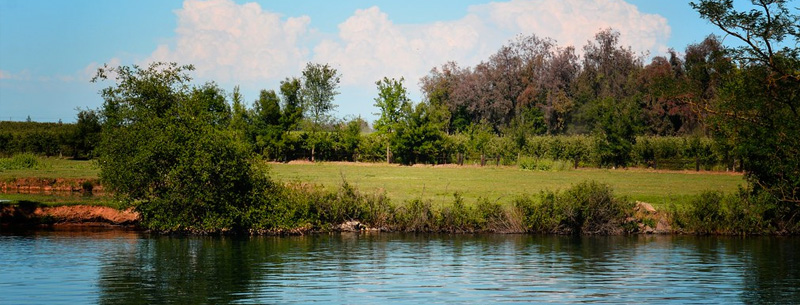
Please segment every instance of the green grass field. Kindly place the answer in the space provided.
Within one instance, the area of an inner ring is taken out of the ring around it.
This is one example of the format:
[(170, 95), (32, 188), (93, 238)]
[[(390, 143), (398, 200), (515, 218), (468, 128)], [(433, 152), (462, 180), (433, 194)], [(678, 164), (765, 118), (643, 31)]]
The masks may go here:
[[(374, 193), (383, 192), (396, 202), (419, 198), (432, 201), (436, 204), (451, 202), (455, 192), (461, 193), (468, 203), (481, 197), (506, 203), (523, 194), (535, 195), (544, 190), (560, 190), (586, 180), (593, 180), (610, 185), (617, 194), (663, 207), (672, 204), (681, 205), (688, 202), (694, 196), (706, 190), (722, 191), (728, 193), (736, 191), (738, 186), (746, 183), (741, 175), (704, 172), (669, 172), (638, 169), (617, 170), (601, 169), (583, 169), (559, 171), (528, 171), (513, 167), (402, 166), (381, 164), (347, 163), (301, 163), (270, 163), (272, 176), (280, 181), (309, 183), (329, 189), (338, 188), (344, 179), (364, 193)], [(0, 171), (0, 179), (6, 180), (14, 178), (97, 178), (99, 171), (94, 161), (78, 161), (53, 158), (42, 158), (43, 166), (38, 169), (8, 170)], [(0, 199), (13, 201), (24, 200), (55, 204), (87, 203), (91, 204), (112, 205), (109, 198), (101, 199), (92, 197), (18, 194), (0, 194)]]
[(435, 203), (450, 203), (455, 192), (461, 193), (468, 203), (481, 197), (506, 203), (523, 194), (536, 194), (544, 190), (560, 190), (586, 180), (593, 180), (610, 185), (618, 195), (624, 195), (632, 199), (651, 203), (658, 207), (664, 207), (670, 204), (683, 205), (696, 195), (707, 190), (722, 191), (728, 193), (736, 191), (738, 186), (746, 183), (741, 175), (703, 172), (660, 172), (641, 169), (614, 170), (602, 169), (583, 169), (560, 171), (528, 171), (513, 167), (462, 167), (402, 166), (379, 164), (327, 163), (308, 163), (286, 164), (276, 163), (271, 165), (271, 175), (285, 182), (305, 182), (331, 189), (339, 187), (344, 179), (363, 193), (384, 192), (396, 202), (419, 198), (431, 200)]
[[(6, 181), (18, 178), (42, 178), (55, 179), (59, 178), (70, 179), (98, 179), (99, 170), (94, 161), (81, 161), (53, 158), (38, 158), (41, 163), (39, 167), (34, 169), (26, 169), (0, 170), (0, 181)], [(83, 196), (79, 194), (67, 192), (56, 192), (51, 194), (37, 193), (36, 194), (0, 193), (0, 200), (13, 202), (26, 201), (35, 202), (46, 205), (66, 205), (85, 204), (118, 207), (118, 203), (108, 196)]]
[(17, 203), (22, 201), (35, 202), (47, 206), (85, 205), (100, 206), (106, 206), (114, 208), (118, 208), (122, 205), (109, 196), (89, 196), (75, 195), (53, 194), (6, 194), (0, 193), (0, 200), (8, 201), (12, 203)]
[(94, 161), (72, 160), (56, 158), (39, 158), (42, 166), (35, 169), (0, 170), (0, 180), (6, 180), (14, 178), (54, 178), (77, 179), (81, 178), (90, 179), (98, 179), (99, 169)]

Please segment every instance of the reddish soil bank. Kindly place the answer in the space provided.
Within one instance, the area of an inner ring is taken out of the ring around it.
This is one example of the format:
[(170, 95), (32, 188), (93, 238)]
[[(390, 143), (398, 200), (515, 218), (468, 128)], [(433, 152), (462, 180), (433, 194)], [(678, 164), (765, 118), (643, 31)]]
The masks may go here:
[(15, 178), (5, 181), (0, 181), (0, 192), (5, 193), (49, 193), (56, 192), (103, 193), (103, 188), (97, 179), (85, 179), (81, 178), (75, 179), (53, 178)]
[(89, 226), (102, 225), (131, 226), (139, 222), (139, 214), (131, 210), (118, 210), (110, 207), (78, 205), (69, 206), (43, 207), (22, 204), (24, 205), (8, 205), (0, 207), (0, 223), (7, 225), (85, 225)]

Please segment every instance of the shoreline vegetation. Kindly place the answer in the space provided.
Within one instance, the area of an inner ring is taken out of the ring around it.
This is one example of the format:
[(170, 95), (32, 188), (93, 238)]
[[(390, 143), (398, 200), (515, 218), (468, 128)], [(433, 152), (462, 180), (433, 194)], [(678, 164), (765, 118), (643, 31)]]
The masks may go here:
[[(333, 116), (342, 75), (330, 64), (308, 62), (299, 77), (287, 77), (276, 90), (265, 90), (249, 105), (236, 86), (229, 93), (214, 82), (192, 83), (192, 64), (154, 62), (145, 66), (100, 67), (91, 82), (112, 82), (99, 93), (104, 102), (100, 108), (79, 111), (76, 124), (20, 122), (0, 122), (0, 156), (0, 171), (28, 170), (40, 179), (56, 177), (49, 187), (76, 194), (110, 193), (113, 197), (85, 196), (120, 210), (133, 209), (139, 216), (138, 226), (154, 232), (206, 234), (220, 233), (277, 234), (372, 228), (387, 231), (428, 232), (521, 232), (567, 234), (618, 234), (663, 231), (700, 234), (800, 234), (800, 49), (790, 41), (800, 41), (800, 33), (795, 26), (800, 18), (787, 8), (787, 0), (763, 2), (741, 12), (731, 1), (703, 0), (689, 4), (705, 19), (739, 41), (730, 47), (713, 35), (678, 52), (647, 58), (620, 44), (620, 32), (604, 28), (579, 51), (534, 34), (517, 36), (475, 67), (463, 67), (452, 61), (434, 69), (419, 80), (422, 100), (410, 101), (404, 79), (384, 78), (376, 82), (378, 118), (371, 125), (362, 118), (337, 119)], [(376, 173), (352, 178), (323, 165), (310, 171), (280, 172), (282, 165), (267, 164), (300, 159), (316, 161), (363, 161), (410, 165), (394, 178), (381, 181)], [(742, 172), (746, 185), (735, 188), (716, 183), (731, 176), (651, 174), (660, 178), (651, 180), (628, 167), (730, 171)], [(59, 169), (53, 163), (40, 161), (39, 155), (94, 160), (94, 176), (75, 177), (80, 169)], [(469, 168), (438, 177), (411, 172), (419, 164), (478, 164), (482, 169)], [(483, 169), (502, 166), (517, 166), (517, 176), (540, 180), (537, 184), (508, 178), (508, 174)], [(88, 179), (60, 185), (58, 179)], [(325, 187), (316, 187), (314, 177), (325, 181)], [(680, 196), (663, 191), (672, 185)]]
[(800, 229), (796, 222), (775, 222), (762, 216), (767, 212), (759, 208), (760, 204), (744, 193), (729, 196), (718, 192), (706, 192), (695, 197), (688, 206), (657, 210), (649, 203), (630, 200), (623, 196), (616, 196), (609, 186), (592, 181), (585, 181), (559, 192), (543, 191), (536, 195), (519, 195), (508, 204), (502, 204), (483, 199), (467, 204), (459, 193), (454, 193), (451, 202), (440, 204), (416, 199), (396, 204), (382, 194), (363, 194), (345, 181), (334, 191), (326, 191), (306, 185), (288, 184), (285, 190), (291, 194), (279, 207), (285, 209), (281, 223), (266, 229), (201, 231), (180, 229), (174, 230), (148, 230), (142, 224), (140, 215), (132, 210), (96, 205), (75, 204), (50, 206), (36, 202), (23, 200), (13, 203), (0, 203), (0, 223), (3, 227), (44, 228), (52, 229), (82, 227), (114, 227), (172, 234), (205, 234), (296, 235), (336, 232), (392, 232), (469, 234), (476, 233), (585, 235), (662, 234), (729, 235), (796, 235)]
[[(787, 235), (799, 233), (797, 223), (772, 221), (763, 217), (769, 214), (743, 190), (736, 192), (703, 192), (690, 196), (683, 202), (656, 205), (619, 195), (608, 185), (591, 181), (567, 183), (559, 191), (543, 190), (531, 193), (519, 192), (504, 200), (481, 197), (465, 199), (464, 193), (454, 192), (435, 198), (416, 198), (397, 200), (389, 196), (386, 190), (359, 191), (346, 177), (338, 176), (334, 187), (317, 180), (336, 171), (371, 169), (385, 171), (383, 179), (399, 170), (420, 170), (437, 175), (452, 176), (454, 172), (441, 172), (451, 170), (461, 176), (487, 170), (503, 171), (522, 180), (529, 171), (516, 167), (492, 167), (444, 165), (404, 166), (371, 163), (317, 162), (298, 161), (287, 163), (270, 163), (270, 172), (281, 181), (274, 186), (281, 200), (273, 203), (270, 215), (280, 214), (268, 228), (253, 230), (230, 230), (196, 231), (179, 229), (152, 231), (167, 233), (276, 235), (351, 232), (486, 233), (570, 234), (603, 235), (637, 234)], [(2, 203), (0, 222), (4, 227), (65, 228), (84, 227), (118, 227), (145, 231), (138, 213), (114, 204), (113, 195), (101, 192), (92, 194), (92, 189), (103, 189), (92, 166), (71, 165), (84, 170), (80, 173), (88, 178), (59, 179), (45, 178), (20, 178), (20, 174), (33, 174), (39, 170), (19, 170), (0, 173), (4, 177), (2, 198), (18, 193), (15, 202)], [(671, 171), (634, 168), (630, 169), (604, 170), (627, 175), (640, 172), (663, 178), (664, 174), (730, 176), (739, 178), (741, 174), (722, 172)], [(285, 178), (285, 172), (297, 173), (305, 170), (321, 174), (306, 181)], [(50, 194), (58, 200), (50, 202), (36, 202), (37, 195)], [(86, 161), (69, 161), (43, 169), (49, 171), (76, 162), (90, 163)], [(588, 169), (582, 172), (581, 176), (592, 177), (600, 170)], [(541, 173), (551, 177), (561, 175), (556, 170)], [(434, 187), (429, 186), (428, 192), (438, 192)], [(91, 182), (92, 188), (86, 188), (86, 182)], [(54, 162), (46, 158), (42, 163)], [(318, 170), (329, 166), (330, 170)]]

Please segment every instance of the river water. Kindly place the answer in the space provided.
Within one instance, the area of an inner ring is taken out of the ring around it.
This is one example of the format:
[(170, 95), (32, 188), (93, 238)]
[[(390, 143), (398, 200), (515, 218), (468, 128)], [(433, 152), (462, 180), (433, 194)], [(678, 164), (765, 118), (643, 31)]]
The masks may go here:
[(156, 304), (160, 303), (181, 304), (431, 304), (558, 303), (767, 303), (800, 303), (800, 237), (747, 237), (644, 236), (578, 237), (526, 235), (455, 235), (339, 234), (292, 237), (176, 237), (154, 236), (128, 231), (66, 231), (0, 232), (0, 304)]

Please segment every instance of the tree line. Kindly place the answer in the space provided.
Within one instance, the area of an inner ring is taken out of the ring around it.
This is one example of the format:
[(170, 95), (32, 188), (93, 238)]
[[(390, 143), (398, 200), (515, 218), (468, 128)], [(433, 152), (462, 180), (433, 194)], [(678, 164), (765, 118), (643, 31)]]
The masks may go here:
[[(716, 135), (701, 117), (700, 106), (716, 97), (722, 79), (733, 71), (734, 64), (716, 37), (710, 36), (700, 43), (687, 46), (683, 57), (671, 50), (668, 56), (656, 56), (645, 66), (642, 56), (619, 44), (619, 33), (609, 29), (600, 32), (584, 46), (582, 57), (571, 47), (559, 47), (553, 40), (524, 35), (502, 47), (486, 61), (475, 66), (462, 68), (452, 61), (434, 69), (419, 81), (425, 98), (416, 104), (409, 99), (404, 79), (384, 78), (376, 82), (378, 94), (374, 101), (379, 117), (373, 124), (374, 132), (368, 132), (370, 126), (361, 117), (338, 121), (333, 115), (340, 74), (328, 65), (309, 63), (299, 77), (287, 77), (277, 90), (262, 90), (252, 104), (245, 101), (237, 86), (229, 95), (216, 85), (205, 89), (220, 97), (231, 128), (251, 151), (269, 160), (284, 161), (299, 159), (334, 161), (380, 161), (406, 164), (423, 163), (433, 164), (474, 162), (482, 165), (493, 159), (498, 163), (511, 164), (526, 156), (562, 159), (561, 155), (543, 154), (543, 147), (529, 144), (542, 136), (574, 136), (581, 145), (579, 156), (566, 158), (585, 166), (657, 165), (651, 154), (673, 159), (662, 163), (677, 163), (700, 154), (693, 145), (711, 138), (715, 141), (703, 148), (704, 168), (742, 169), (745, 160), (734, 148), (736, 139)], [(51, 156), (57, 154), (89, 159), (99, 139), (100, 119), (94, 110), (81, 110), (77, 124), (52, 125), (48, 132), (34, 132), (27, 128), (12, 127), (0, 129), (0, 141), (7, 142), (0, 153), (33, 152)], [(656, 137), (685, 137), (678, 150), (683, 153), (651, 152), (650, 142), (659, 142)], [(637, 144), (642, 136), (654, 141)], [(21, 123), (3, 122), (8, 126)], [(544, 151), (559, 150), (547, 147)]]
[(76, 123), (66, 123), (60, 122), (56, 123), (36, 122), (28, 121), (24, 122), (0, 121), (0, 156), (10, 156), (23, 153), (33, 153), (46, 156), (68, 157), (76, 159), (90, 159), (94, 157), (94, 149), (99, 141), (101, 129), (101, 119), (97, 111), (87, 109), (78, 111)]

